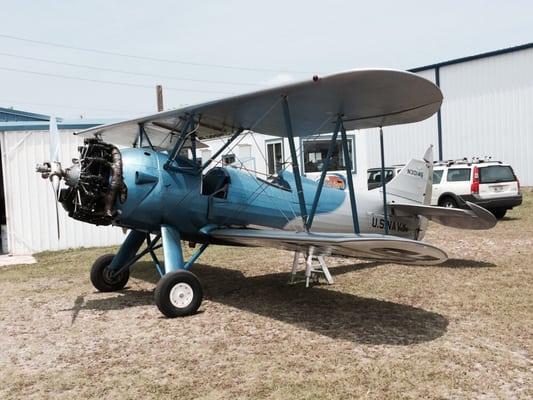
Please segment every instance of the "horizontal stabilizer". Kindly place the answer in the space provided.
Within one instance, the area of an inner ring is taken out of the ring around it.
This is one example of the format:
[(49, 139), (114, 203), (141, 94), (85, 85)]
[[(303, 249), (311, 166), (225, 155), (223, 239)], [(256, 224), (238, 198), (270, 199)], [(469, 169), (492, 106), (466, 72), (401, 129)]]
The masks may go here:
[(497, 221), (493, 214), (487, 210), (473, 203), (465, 202), (469, 209), (450, 208), (415, 204), (389, 204), (390, 212), (399, 215), (419, 215), (442, 225), (448, 226), (461, 229), (489, 229), (495, 226)]
[(315, 255), (339, 255), (363, 259), (374, 260), (404, 264), (432, 265), (441, 263), (447, 260), (447, 254), (436, 247), (413, 240), (391, 236), (372, 234), (357, 235), (351, 234), (321, 233), (296, 232), (264, 229), (229, 228), (225, 229), (216, 229), (208, 233), (215, 243), (220, 244), (278, 248), (291, 251), (300, 251), (305, 252), (313, 245)]

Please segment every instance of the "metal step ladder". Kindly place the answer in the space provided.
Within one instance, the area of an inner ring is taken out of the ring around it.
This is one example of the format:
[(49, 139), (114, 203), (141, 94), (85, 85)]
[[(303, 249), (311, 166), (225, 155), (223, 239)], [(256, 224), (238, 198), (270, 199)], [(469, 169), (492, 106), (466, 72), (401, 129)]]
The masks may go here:
[(314, 247), (310, 247), (309, 252), (306, 254), (300, 251), (295, 251), (289, 284), (294, 284), (300, 282), (295, 279), (299, 269), (300, 262), (302, 258), (305, 265), (305, 283), (306, 287), (309, 287), (310, 282), (317, 283), (319, 282), (320, 277), (324, 277), (327, 283), (331, 285), (334, 282), (323, 256), (318, 256), (314, 255)]

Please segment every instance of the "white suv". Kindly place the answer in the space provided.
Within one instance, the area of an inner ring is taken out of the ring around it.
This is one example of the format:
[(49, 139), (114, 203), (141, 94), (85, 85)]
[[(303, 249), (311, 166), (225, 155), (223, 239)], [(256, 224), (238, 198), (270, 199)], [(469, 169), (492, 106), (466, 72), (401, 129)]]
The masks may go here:
[(463, 159), (454, 161), (436, 162), (434, 165), (432, 199), (431, 204), (446, 207), (461, 207), (464, 201), (472, 202), (489, 210), (499, 219), (503, 218), (507, 210), (522, 204), (522, 196), (519, 181), (510, 165), (501, 162), (488, 159), (474, 159), (470, 161)]

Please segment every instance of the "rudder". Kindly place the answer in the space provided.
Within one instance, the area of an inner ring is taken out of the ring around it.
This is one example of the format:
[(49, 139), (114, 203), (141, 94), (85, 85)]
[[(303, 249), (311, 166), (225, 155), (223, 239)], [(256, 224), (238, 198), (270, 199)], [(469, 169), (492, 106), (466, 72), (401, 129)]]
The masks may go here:
[(429, 205), (431, 203), (432, 187), (433, 163), (433, 146), (430, 146), (425, 153), (423, 159), (411, 159), (407, 164), (391, 181), (386, 184), (387, 194), (393, 195), (421, 204)]

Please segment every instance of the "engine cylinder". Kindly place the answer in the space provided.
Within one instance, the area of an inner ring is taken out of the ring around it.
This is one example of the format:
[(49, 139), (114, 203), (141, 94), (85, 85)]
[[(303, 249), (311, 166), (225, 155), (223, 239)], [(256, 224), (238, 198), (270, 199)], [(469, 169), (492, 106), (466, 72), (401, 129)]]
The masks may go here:
[(68, 187), (61, 190), (59, 200), (71, 218), (98, 225), (110, 225), (118, 214), (115, 205), (118, 195), (123, 202), (127, 193), (122, 174), (122, 160), (120, 151), (113, 145), (94, 138), (84, 140), (84, 145), (78, 148), (80, 154), (79, 161), (65, 171), (65, 182)]

